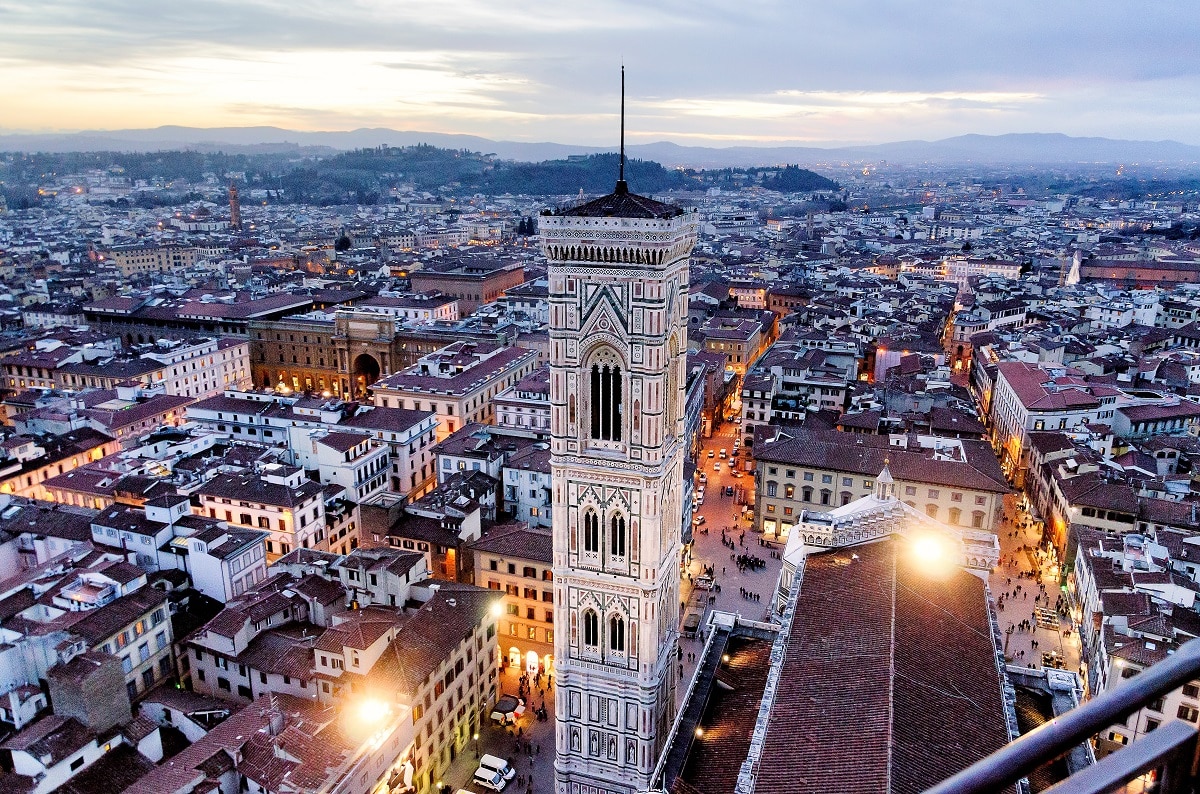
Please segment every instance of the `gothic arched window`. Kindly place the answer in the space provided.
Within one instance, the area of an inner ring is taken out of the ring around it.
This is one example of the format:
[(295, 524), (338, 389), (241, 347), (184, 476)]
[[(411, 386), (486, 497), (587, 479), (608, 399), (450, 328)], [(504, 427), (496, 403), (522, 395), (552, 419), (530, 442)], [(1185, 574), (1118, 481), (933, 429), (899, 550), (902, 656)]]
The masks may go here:
[(610, 618), (609, 625), (609, 649), (615, 652), (623, 653), (625, 648), (625, 624), (619, 615), (614, 615)]
[(595, 611), (589, 609), (584, 611), (583, 616), (583, 642), (585, 646), (594, 647), (599, 645), (599, 636), (598, 617)]
[(626, 525), (624, 517), (618, 514), (614, 514), (610, 521), (610, 537), (609, 554), (616, 557), (624, 557), (626, 554)]
[(594, 363), (590, 370), (590, 386), (591, 410), (590, 435), (592, 439), (606, 441), (622, 441), (622, 384), (620, 367), (614, 363)]
[(600, 536), (599, 519), (596, 512), (589, 509), (584, 513), (584, 552), (598, 554), (600, 549)]

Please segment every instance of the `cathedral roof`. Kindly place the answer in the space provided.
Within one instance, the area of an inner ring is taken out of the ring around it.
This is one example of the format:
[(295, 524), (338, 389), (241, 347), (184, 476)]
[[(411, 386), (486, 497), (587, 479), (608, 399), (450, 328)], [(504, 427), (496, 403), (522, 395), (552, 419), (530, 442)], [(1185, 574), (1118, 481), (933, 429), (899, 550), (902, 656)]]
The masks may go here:
[(891, 539), (817, 553), (808, 558), (779, 675), (754, 792), (760, 794), (802, 791), (893, 793), (922, 791), (1004, 746), (1009, 741), (1002, 679), (996, 664), (997, 650), (984, 581), (961, 569), (935, 576), (912, 554), (906, 541)]
[(682, 208), (629, 192), (624, 181), (619, 181), (614, 192), (572, 208), (557, 212), (556, 215), (570, 217), (607, 217), (649, 219), (664, 219), (673, 218), (683, 214)]

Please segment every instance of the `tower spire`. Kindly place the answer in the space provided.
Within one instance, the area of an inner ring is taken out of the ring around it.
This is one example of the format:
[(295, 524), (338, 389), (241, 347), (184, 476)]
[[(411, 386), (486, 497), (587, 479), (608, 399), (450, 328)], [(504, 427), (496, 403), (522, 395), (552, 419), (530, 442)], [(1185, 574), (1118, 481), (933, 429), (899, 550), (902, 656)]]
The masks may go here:
[(615, 190), (616, 194), (623, 194), (628, 192), (628, 187), (624, 177), (625, 159), (624, 130), (625, 132), (625, 70), (622, 63), (621, 70), (621, 93), (620, 116), (620, 145), (619, 168), (619, 175)]

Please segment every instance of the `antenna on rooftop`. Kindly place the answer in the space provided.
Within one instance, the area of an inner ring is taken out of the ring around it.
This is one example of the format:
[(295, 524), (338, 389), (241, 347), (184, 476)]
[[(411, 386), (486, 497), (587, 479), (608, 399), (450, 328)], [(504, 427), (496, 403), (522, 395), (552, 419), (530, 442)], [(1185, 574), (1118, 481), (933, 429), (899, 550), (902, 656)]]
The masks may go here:
[(628, 192), (628, 187), (624, 177), (625, 159), (624, 130), (625, 132), (625, 71), (622, 63), (621, 70), (621, 93), (620, 116), (620, 144), (619, 167), (619, 177), (614, 191), (618, 194), (623, 194)]

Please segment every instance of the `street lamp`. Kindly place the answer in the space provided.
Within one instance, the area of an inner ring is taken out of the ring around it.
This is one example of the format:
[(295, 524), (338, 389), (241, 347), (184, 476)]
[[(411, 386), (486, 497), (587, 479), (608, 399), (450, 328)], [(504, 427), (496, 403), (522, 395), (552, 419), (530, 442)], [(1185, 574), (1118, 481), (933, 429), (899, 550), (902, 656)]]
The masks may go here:
[(478, 731), (476, 731), (473, 736), (475, 747), (476, 760), (480, 759), (479, 746), (479, 741), (480, 735)]

